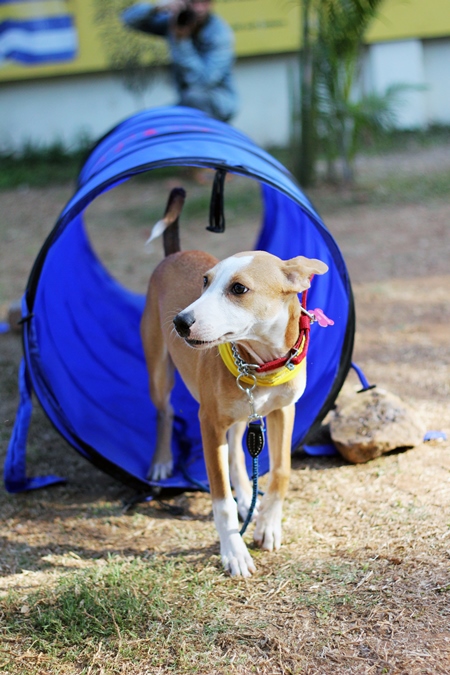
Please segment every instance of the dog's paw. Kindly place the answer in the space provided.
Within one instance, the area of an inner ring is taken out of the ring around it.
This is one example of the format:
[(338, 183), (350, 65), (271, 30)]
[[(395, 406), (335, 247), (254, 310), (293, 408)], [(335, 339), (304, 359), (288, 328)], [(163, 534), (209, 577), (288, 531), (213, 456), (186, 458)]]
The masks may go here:
[(273, 502), (265, 508), (263, 504), (257, 518), (253, 537), (255, 545), (265, 550), (270, 551), (277, 550), (281, 547), (282, 529), (281, 521), (282, 519), (282, 502), (278, 500)]
[[(237, 506), (239, 515), (243, 522), (245, 522), (251, 505), (252, 499), (251, 495), (247, 496), (237, 499)], [(260, 500), (258, 499), (255, 506), (252, 516), (252, 522), (254, 522), (258, 515), (260, 506)]]
[(221, 544), (221, 558), (224, 569), (234, 576), (250, 577), (256, 570), (254, 563), (242, 538), (238, 533), (230, 535), (227, 541)]
[(157, 462), (151, 466), (148, 475), (149, 480), (157, 482), (165, 479), (171, 476), (173, 471), (173, 461), (171, 460), (167, 462)]

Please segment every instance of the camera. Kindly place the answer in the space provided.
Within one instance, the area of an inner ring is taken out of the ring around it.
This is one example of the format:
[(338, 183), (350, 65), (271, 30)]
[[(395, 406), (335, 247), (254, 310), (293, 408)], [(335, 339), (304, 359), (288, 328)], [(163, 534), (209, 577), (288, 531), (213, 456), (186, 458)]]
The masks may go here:
[(178, 27), (186, 27), (193, 26), (196, 21), (196, 14), (192, 9), (188, 7), (180, 11), (177, 17), (175, 22)]

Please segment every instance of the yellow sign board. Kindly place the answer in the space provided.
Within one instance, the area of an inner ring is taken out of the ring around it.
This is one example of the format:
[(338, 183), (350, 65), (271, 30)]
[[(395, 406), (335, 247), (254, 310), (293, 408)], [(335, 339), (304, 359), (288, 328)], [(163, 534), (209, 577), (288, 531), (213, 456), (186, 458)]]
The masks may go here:
[[(122, 26), (119, 17), (121, 11), (132, 3), (127, 0), (22, 0), (0, 0), (0, 81), (29, 79), (122, 69), (137, 64), (165, 63), (167, 58), (164, 40), (128, 30)], [(214, 11), (223, 16), (233, 29), (236, 37), (236, 54), (242, 57), (256, 55), (296, 52), (301, 46), (301, 0), (214, 0)], [(367, 35), (367, 42), (450, 35), (450, 0), (386, 0), (381, 5), (377, 19), (373, 21)]]
[(244, 56), (262, 54), (284, 53), (295, 51), (299, 48), (301, 28), (300, 13), (301, 2), (297, 0), (216, 0), (214, 4), (217, 12), (229, 23), (235, 33), (236, 43), (236, 52), (238, 56)]
[(370, 26), (366, 36), (366, 42), (370, 43), (374, 42), (391, 41), (414, 38), (420, 39), (450, 36), (450, 0), (385, 0), (381, 5), (376, 19)]

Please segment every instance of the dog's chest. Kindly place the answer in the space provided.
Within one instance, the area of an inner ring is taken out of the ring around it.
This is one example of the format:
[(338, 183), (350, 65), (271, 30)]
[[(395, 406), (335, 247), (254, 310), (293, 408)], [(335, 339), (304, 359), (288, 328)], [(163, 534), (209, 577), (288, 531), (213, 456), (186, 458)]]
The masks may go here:
[[(292, 384), (287, 384), (271, 387), (267, 387), (257, 386), (253, 392), (254, 406), (256, 414), (263, 416), (267, 415), (271, 412), (292, 404), (302, 396), (306, 383), (303, 378), (298, 383)], [(235, 420), (247, 418), (250, 409), (248, 399), (243, 400), (240, 396), (234, 403), (233, 408), (233, 416), (237, 419)]]

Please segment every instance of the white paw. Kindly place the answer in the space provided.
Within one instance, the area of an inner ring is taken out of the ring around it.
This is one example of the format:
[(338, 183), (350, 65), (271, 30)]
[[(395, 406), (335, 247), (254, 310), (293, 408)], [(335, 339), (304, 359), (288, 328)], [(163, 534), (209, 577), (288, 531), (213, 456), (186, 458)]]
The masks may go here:
[(173, 461), (171, 460), (167, 462), (158, 462), (152, 465), (149, 471), (148, 479), (154, 481), (160, 481), (165, 479), (171, 476), (173, 471)]
[[(237, 499), (237, 506), (239, 515), (244, 523), (245, 522), (251, 505), (252, 499), (252, 495), (245, 496)], [(258, 515), (260, 505), (260, 501), (258, 498), (253, 512), (251, 521), (254, 522)]]
[(281, 546), (282, 528), (281, 522), (282, 518), (282, 504), (280, 500), (276, 500), (266, 506), (263, 500), (262, 507), (257, 518), (253, 537), (256, 545), (261, 548), (268, 551), (278, 550)]
[(234, 533), (228, 536), (225, 542), (221, 542), (221, 557), (224, 568), (233, 576), (250, 577), (252, 573), (256, 571), (255, 565), (245, 544), (241, 537), (238, 533)]

